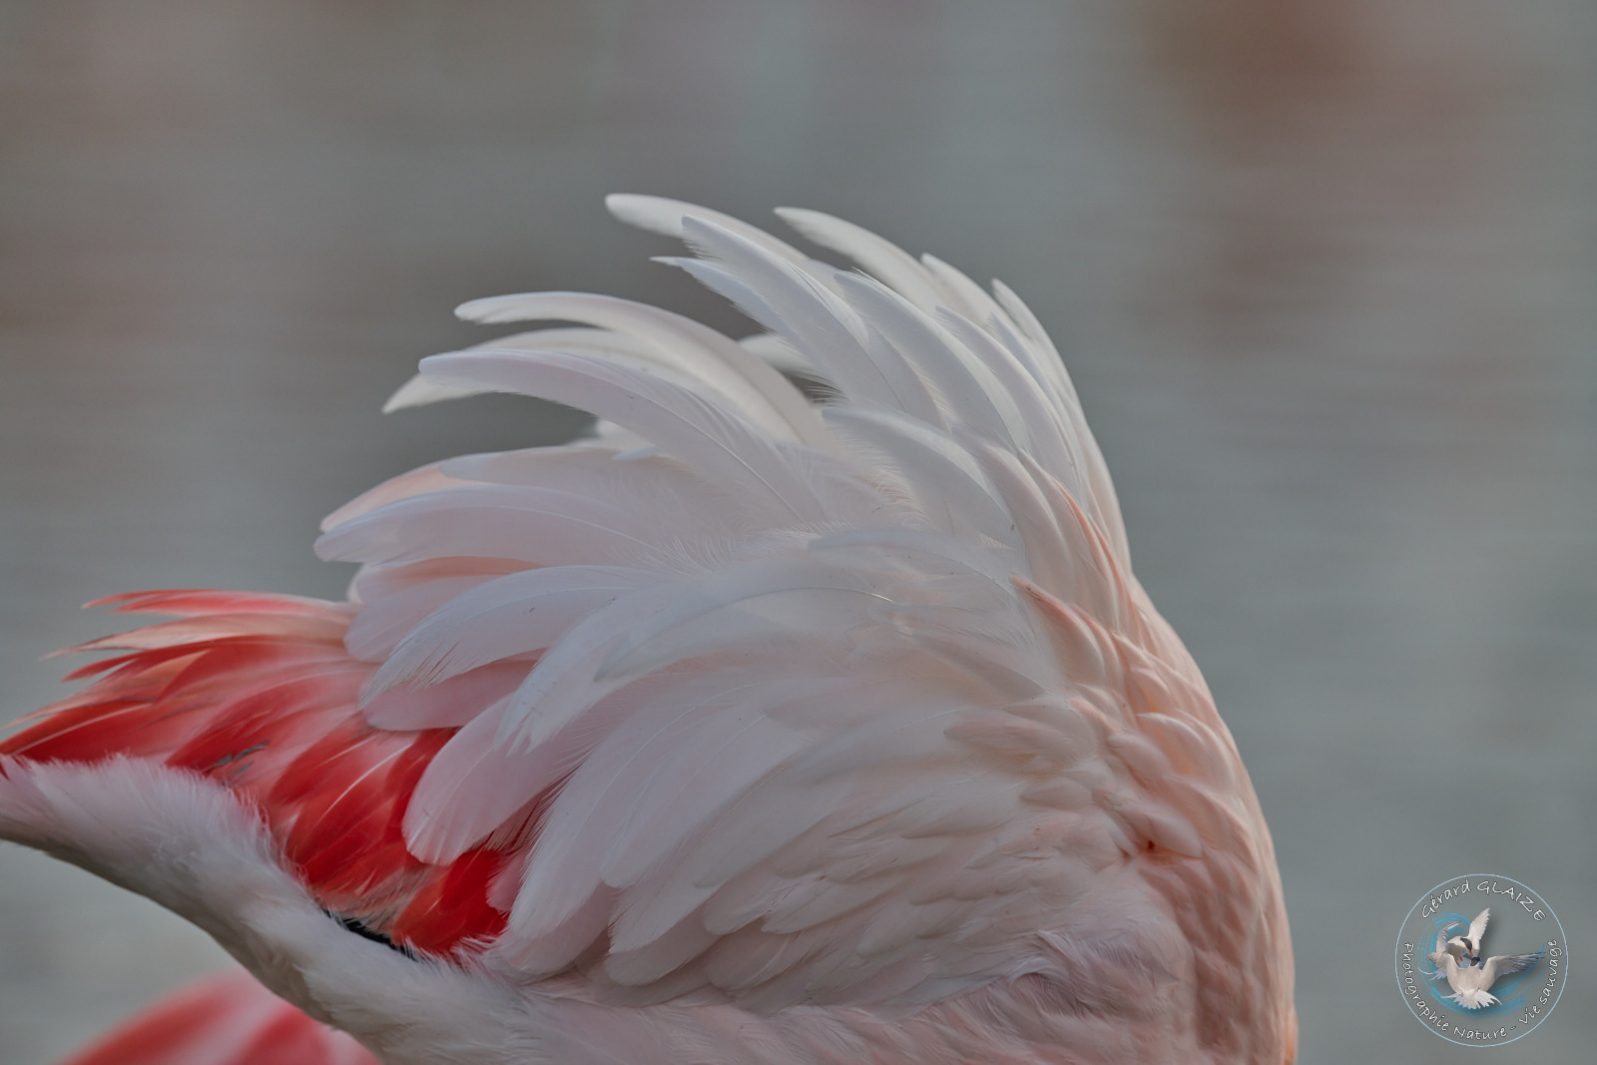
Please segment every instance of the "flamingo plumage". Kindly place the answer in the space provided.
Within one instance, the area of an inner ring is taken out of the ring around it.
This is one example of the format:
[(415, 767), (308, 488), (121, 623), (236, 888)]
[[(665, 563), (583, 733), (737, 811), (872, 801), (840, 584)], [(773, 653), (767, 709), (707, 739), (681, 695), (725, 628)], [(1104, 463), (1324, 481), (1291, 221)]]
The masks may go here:
[[(953, 268), (815, 211), (779, 212), (802, 236), (857, 263), (845, 272), (737, 219), (669, 200), (618, 195), (607, 202), (620, 219), (684, 240), (696, 255), (671, 260), (770, 331), (742, 342), (641, 303), (571, 292), (512, 295), (467, 303), (459, 313), (480, 323), (566, 322), (426, 359), (391, 408), (497, 390), (555, 400), (603, 419), (591, 441), (447, 460), (394, 478), (329, 517), (317, 551), (360, 566), (346, 602), (220, 591), (151, 591), (104, 601), (115, 610), (173, 617), (77, 648), (115, 653), (79, 671), (89, 686), (36, 715), (0, 745), (0, 837), (46, 850), (153, 899), (208, 931), (284, 1004), (238, 981), (189, 993), (209, 1011), (230, 1000), (261, 1024), (323, 1021), (395, 1065), (954, 1063), (1290, 1062), (1296, 1053), (1290, 941), (1270, 835), (1237, 750), (1192, 659), (1134, 577), (1113, 484), (1064, 366), (1034, 314), (1004, 285), (985, 291)], [(111, 1037), (124, 1062), (163, 1038), (196, 1065), (265, 1065), (272, 1040), (212, 1053), (205, 1027), (174, 1022)], [(774, 366), (797, 366), (831, 386), (822, 404), (811, 404)], [(361, 1061), (356, 1043), (327, 1032), (323, 1061)]]

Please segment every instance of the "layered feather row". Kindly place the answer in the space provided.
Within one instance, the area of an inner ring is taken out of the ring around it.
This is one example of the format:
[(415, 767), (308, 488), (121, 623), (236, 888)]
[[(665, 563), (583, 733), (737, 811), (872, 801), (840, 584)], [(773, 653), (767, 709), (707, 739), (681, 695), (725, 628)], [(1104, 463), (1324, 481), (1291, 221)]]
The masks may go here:
[[(853, 225), (814, 212), (780, 212), (802, 235), (855, 261), (861, 271), (834, 268), (738, 220), (669, 200), (617, 195), (608, 204), (621, 219), (686, 241), (696, 257), (669, 259), (770, 331), (741, 343), (665, 311), (605, 296), (544, 292), (474, 301), (459, 313), (480, 323), (565, 322), (427, 359), (389, 408), (493, 391), (530, 395), (587, 410), (604, 422), (588, 444), (460, 458), (395, 479), (331, 517), (318, 547), (323, 557), (361, 563), (349, 649), (378, 666), (364, 689), (368, 701), (519, 663), (526, 675), (505, 695), (371, 715), (385, 728), (459, 728), (424, 772), (404, 817), (405, 840), (419, 859), (443, 864), (487, 843), (516, 851), (491, 893), (510, 918), (489, 959), (528, 980), (583, 964), (612, 989), (654, 1000), (706, 988), (762, 1008), (868, 992), (881, 1001), (928, 1001), (1013, 963), (1013, 941), (1079, 894), (1095, 872), (1148, 845), (1196, 853), (1199, 834), (1149, 796), (1136, 775), (1158, 771), (1161, 745), (1130, 729), (1123, 680), (1139, 646), (1180, 652), (1133, 581), (1115, 493), (1064, 366), (1033, 314), (1002, 284), (988, 292), (937, 258), (917, 258)], [(765, 359), (769, 353), (828, 382), (836, 394), (819, 411)], [(1149, 685), (1172, 685), (1154, 660)]]

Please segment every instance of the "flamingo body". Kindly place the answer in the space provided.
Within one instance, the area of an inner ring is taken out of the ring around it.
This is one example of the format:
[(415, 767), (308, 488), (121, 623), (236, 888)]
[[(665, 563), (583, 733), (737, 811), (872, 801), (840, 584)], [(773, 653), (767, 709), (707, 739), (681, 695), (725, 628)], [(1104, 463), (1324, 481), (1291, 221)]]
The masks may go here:
[[(854, 259), (865, 273), (839, 271), (742, 222), (668, 200), (613, 197), (621, 218), (686, 239), (698, 257), (673, 261), (772, 331), (742, 343), (658, 309), (605, 297), (549, 292), (475, 301), (460, 312), (480, 322), (569, 321), (427, 360), (390, 406), (507, 390), (587, 409), (605, 420), (592, 442), (448, 460), (393, 479), (329, 517), (318, 552), (361, 565), (346, 603), (214, 590), (140, 593), (105, 605), (175, 617), (81, 647), (116, 654), (79, 672), (93, 681), (0, 744), (0, 836), (49, 851), (153, 898), (208, 930), (274, 993), (392, 1063), (985, 1063), (1286, 1062), (1296, 1052), (1290, 944), (1269, 835), (1236, 749), (1193, 662), (1134, 578), (1115, 493), (1068, 376), (1033, 314), (1004, 286), (985, 292), (956, 271), (824, 214), (782, 212), (803, 235)], [(827, 380), (838, 396), (817, 410), (772, 367), (769, 356)]]

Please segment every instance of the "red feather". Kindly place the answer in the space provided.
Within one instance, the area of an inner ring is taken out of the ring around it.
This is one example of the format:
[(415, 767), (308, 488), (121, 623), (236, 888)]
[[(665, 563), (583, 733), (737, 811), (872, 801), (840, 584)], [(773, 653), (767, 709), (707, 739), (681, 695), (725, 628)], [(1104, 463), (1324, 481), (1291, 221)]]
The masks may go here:
[(350, 1037), (321, 1024), (276, 997), (246, 974), (238, 973), (210, 979), (182, 991), (122, 1025), (70, 1059), (64, 1065), (376, 1065), (376, 1059)]
[[(152, 759), (220, 781), (257, 806), (282, 848), (284, 858), (322, 906), (413, 949), (442, 953), (479, 946), (502, 932), (505, 916), (488, 902), (488, 885), (507, 859), (501, 850), (477, 849), (446, 865), (427, 865), (409, 854), (402, 832), (404, 813), (421, 774), (456, 729), (386, 730), (371, 725), (359, 707), (359, 691), (376, 666), (350, 658), (341, 640), (350, 616), (347, 606), (296, 597), (186, 590), (129, 594), (99, 601), (122, 610), (159, 610), (184, 617), (93, 642), (82, 649), (134, 648), (131, 652), (77, 671), (74, 676), (99, 675), (82, 692), (32, 715), (21, 731), (0, 743), (0, 754), (28, 759), (91, 762), (118, 755)], [(455, 700), (482, 705), (508, 692), (515, 678), (501, 667), (496, 672), (476, 671), (413, 698)], [(501, 846), (522, 848), (528, 842), (521, 838)]]

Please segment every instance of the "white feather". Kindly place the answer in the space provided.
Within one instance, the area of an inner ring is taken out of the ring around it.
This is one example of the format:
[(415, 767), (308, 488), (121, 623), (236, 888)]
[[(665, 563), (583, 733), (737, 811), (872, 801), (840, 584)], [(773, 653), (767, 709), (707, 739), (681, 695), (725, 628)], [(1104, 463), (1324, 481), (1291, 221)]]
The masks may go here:
[(895, 244), (857, 225), (821, 212), (795, 208), (780, 208), (775, 212), (782, 220), (816, 243), (848, 256), (869, 274), (924, 311), (933, 311), (942, 304), (941, 294), (921, 264)]
[(554, 643), (582, 619), (626, 593), (659, 582), (659, 576), (636, 568), (567, 565), (506, 575), (474, 586), (425, 618), (400, 642), (365, 687), (368, 699), (396, 685), (429, 686), (491, 662), (544, 649)]
[(937, 527), (956, 534), (966, 531), (988, 536), (1000, 542), (1019, 542), (1013, 537), (1008, 514), (1004, 511), (998, 494), (972, 456), (943, 434), (889, 410), (875, 410), (853, 405), (827, 409), (828, 422), (885, 453), (903, 474), (927, 516)]
[(831, 290), (832, 276), (813, 273), (768, 253), (762, 247), (731, 232), (691, 218), (684, 224), (687, 235), (709, 260), (705, 265), (684, 264), (697, 278), (724, 295), (766, 327), (783, 336), (837, 387), (854, 400), (890, 402), (898, 383), (871, 359), (864, 345), (865, 331), (847, 305)]
[(643, 229), (682, 240), (688, 239), (684, 229), (685, 220), (691, 218), (712, 224), (759, 245), (775, 256), (801, 265), (808, 260), (803, 253), (766, 232), (723, 213), (696, 205), (659, 197), (631, 194), (610, 194), (605, 201), (607, 209), (619, 220)]
[(705, 381), (743, 403), (745, 415), (769, 431), (786, 431), (795, 439), (817, 445), (821, 440), (814, 414), (799, 391), (781, 375), (739, 346), (736, 342), (692, 320), (647, 305), (607, 296), (565, 292), (540, 292), (485, 298), (462, 304), (455, 313), (468, 320), (487, 323), (558, 319), (583, 322), (644, 341), (660, 361)]
[[(1024, 444), (1027, 433), (1012, 399), (1006, 395), (991, 369), (980, 363), (942, 326), (894, 292), (869, 279), (840, 273), (835, 280), (851, 304), (915, 368), (939, 398), (946, 424), (959, 423), (985, 435)], [(899, 406), (914, 417), (915, 409)]]
[(634, 431), (671, 454), (713, 475), (778, 502), (800, 521), (821, 519), (823, 510), (811, 486), (803, 483), (781, 459), (772, 442), (752, 425), (705, 394), (595, 357), (557, 352), (511, 352), (479, 351), (432, 356), (422, 362), (424, 375), (473, 381), (501, 390), (536, 396), (588, 411)]
[(389, 563), (422, 559), (453, 551), (461, 555), (515, 559), (532, 564), (636, 562), (654, 557), (660, 551), (647, 530), (647, 516), (623, 511), (600, 501), (553, 489), (491, 485), (474, 485), (410, 496), (334, 527), (317, 540), (317, 554), (326, 560)]

